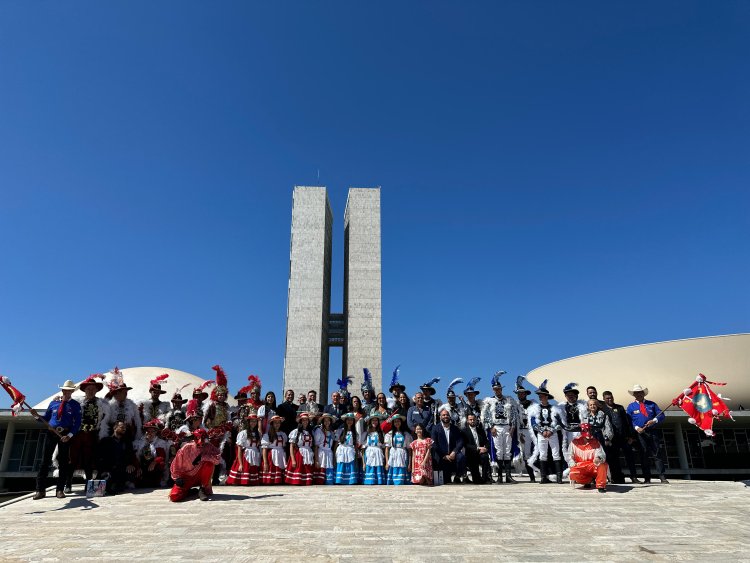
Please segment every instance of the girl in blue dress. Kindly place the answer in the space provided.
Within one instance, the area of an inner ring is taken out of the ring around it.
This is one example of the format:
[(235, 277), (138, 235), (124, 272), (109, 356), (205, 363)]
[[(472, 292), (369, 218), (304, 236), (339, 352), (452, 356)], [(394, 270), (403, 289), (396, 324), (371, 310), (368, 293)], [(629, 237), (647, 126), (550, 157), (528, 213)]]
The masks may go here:
[(354, 412), (344, 414), (341, 418), (345, 424), (339, 431), (337, 438), (337, 446), (335, 451), (336, 463), (336, 469), (335, 484), (356, 485), (359, 480), (359, 472), (357, 462), (357, 456), (358, 434), (356, 426), (357, 419)]
[(386, 484), (391, 485), (401, 485), (409, 483), (409, 478), (408, 471), (410, 455), (410, 447), (412, 440), (410, 433), (404, 427), (405, 417), (397, 414), (391, 417), (392, 429), (385, 435), (385, 451), (386, 463), (385, 467), (387, 476), (386, 480)]
[(374, 412), (365, 420), (367, 431), (361, 446), (364, 450), (363, 462), (365, 470), (363, 484), (368, 485), (382, 485), (386, 483), (384, 468), (384, 462), (385, 462), (383, 450), (385, 446), (384, 441), (383, 433), (380, 427), (380, 415)]

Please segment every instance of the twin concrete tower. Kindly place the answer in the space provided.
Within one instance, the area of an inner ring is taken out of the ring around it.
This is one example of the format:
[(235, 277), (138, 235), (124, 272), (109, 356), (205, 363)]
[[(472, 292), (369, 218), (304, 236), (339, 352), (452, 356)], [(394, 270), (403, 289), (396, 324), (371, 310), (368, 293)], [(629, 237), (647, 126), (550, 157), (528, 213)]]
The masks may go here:
[(286, 343), (283, 380), (283, 389), (293, 389), (297, 394), (317, 389), (319, 403), (327, 403), (329, 370), (329, 348), (343, 347), (342, 375), (353, 376), (352, 392), (358, 394), (363, 378), (363, 368), (368, 368), (372, 374), (374, 387), (379, 392), (382, 382), (380, 188), (351, 188), (348, 193), (344, 217), (344, 289), (343, 312), (331, 312), (331, 277), (333, 216), (325, 187), (310, 187), (296, 186), (293, 193)]

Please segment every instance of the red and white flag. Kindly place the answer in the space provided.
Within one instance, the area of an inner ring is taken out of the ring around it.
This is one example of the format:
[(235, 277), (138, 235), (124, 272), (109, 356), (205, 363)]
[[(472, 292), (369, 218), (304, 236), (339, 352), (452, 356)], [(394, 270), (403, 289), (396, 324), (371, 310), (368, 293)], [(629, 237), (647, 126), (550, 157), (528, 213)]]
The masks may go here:
[(712, 427), (715, 419), (728, 418), (733, 420), (731, 413), (725, 402), (730, 399), (717, 394), (710, 388), (708, 384), (722, 386), (727, 383), (709, 382), (703, 374), (699, 374), (689, 388), (684, 389), (682, 393), (671, 403), (678, 406), (689, 415), (688, 421), (703, 430), (707, 436), (713, 436)]
[(0, 376), (0, 385), (10, 396), (14, 403), (11, 406), (12, 412), (12, 416), (16, 416), (18, 413), (23, 411), (23, 405), (26, 399), (26, 398), (18, 389), (11, 385), (10, 379), (4, 376)]

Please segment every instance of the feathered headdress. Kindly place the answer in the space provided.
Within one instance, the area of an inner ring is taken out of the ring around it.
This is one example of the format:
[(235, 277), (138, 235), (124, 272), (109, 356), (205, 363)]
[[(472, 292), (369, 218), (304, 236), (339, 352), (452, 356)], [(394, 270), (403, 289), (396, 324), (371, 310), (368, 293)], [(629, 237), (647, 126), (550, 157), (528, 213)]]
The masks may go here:
[(389, 389), (391, 392), (394, 388), (398, 388), (404, 391), (405, 386), (399, 383), (400, 363), (393, 371), (392, 378), (390, 384)]
[(205, 390), (209, 386), (216, 384), (213, 380), (207, 380), (193, 390), (193, 394), (192, 394), (194, 398), (198, 397), (202, 395), (204, 400), (208, 395)]
[(372, 383), (372, 376), (368, 368), (363, 368), (364, 380), (361, 386), (362, 391), (368, 390), (372, 392), (375, 390)]
[(150, 381), (150, 390), (154, 389), (158, 389), (161, 390), (161, 387), (160, 382), (165, 381), (169, 376), (170, 375), (166, 373), (161, 375)]
[(524, 387), (523, 384), (525, 380), (525, 376), (517, 376), (516, 381), (515, 393), (524, 392), (529, 392), (529, 390)]
[(453, 388), (456, 384), (460, 383), (463, 383), (463, 379), (459, 377), (454, 379), (449, 383), (449, 384), (447, 388), (447, 396), (455, 396), (455, 391), (454, 393)]
[(116, 391), (120, 389), (130, 390), (130, 388), (125, 384), (122, 372), (121, 372), (117, 366), (112, 371), (112, 376), (108, 384), (108, 392), (105, 398), (110, 398), (114, 393)]
[(216, 385), (211, 393), (210, 399), (215, 402), (217, 394), (221, 392), (228, 393), (227, 384), (227, 378), (225, 373), (222, 367), (218, 364), (211, 367), (216, 373)]
[(471, 379), (464, 390), (463, 394), (465, 395), (468, 393), (478, 393), (475, 388), (477, 384), (481, 379), (481, 377), (476, 377)]
[(504, 371), (506, 370), (500, 370), (495, 373), (492, 378), (492, 387), (494, 388), (498, 387), (502, 387), (502, 382), (501, 384), (500, 377), (508, 372)]
[[(96, 374), (92, 374), (82, 382), (79, 385), (79, 389), (83, 390), (87, 385), (93, 385), (96, 387), (97, 391), (101, 390), (104, 386), (103, 380), (106, 378), (103, 374), (98, 373)], [(103, 381), (96, 381), (97, 378)]]
[(441, 378), (437, 377), (432, 379), (425, 383), (421, 385), (420, 384), (420, 389), (425, 390), (430, 390), (433, 394), (435, 391), (433, 385), (439, 382)]
[(172, 400), (182, 400), (181, 392), (184, 388), (189, 386), (189, 383), (188, 383), (176, 389), (173, 395)]
[(248, 387), (250, 388), (248, 392), (248, 393), (254, 389), (257, 388), (257, 389), (259, 393), (262, 387), (260, 378), (256, 375), (249, 375), (248, 378), (249, 383), (250, 383)]
[(340, 394), (348, 398), (350, 394), (348, 390), (348, 386), (352, 383), (353, 378), (349, 374), (340, 379), (336, 380), (340, 390)]
[(571, 382), (564, 386), (563, 393), (565, 394), (569, 392), (573, 392), (578, 396), (580, 392), (576, 388), (578, 384), (575, 382)]
[(536, 394), (540, 396), (544, 395), (548, 396), (549, 399), (554, 399), (553, 395), (548, 392), (547, 388), (547, 384), (548, 380), (546, 378), (538, 387), (536, 393)]
[(186, 409), (186, 418), (198, 417), (198, 418), (202, 417), (198, 407), (198, 403), (197, 399), (189, 399)]

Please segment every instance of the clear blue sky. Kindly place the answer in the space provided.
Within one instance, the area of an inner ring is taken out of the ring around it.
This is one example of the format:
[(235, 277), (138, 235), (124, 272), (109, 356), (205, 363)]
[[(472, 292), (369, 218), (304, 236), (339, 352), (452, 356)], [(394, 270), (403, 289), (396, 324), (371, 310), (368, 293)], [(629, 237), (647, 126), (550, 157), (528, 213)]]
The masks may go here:
[[(119, 366), (163, 365), (209, 377), (214, 363), (224, 364), (234, 389), (252, 372), (278, 392), (283, 366), (292, 187), (296, 184), (326, 184), (335, 215), (334, 308), (341, 309), (343, 210), (348, 186), (382, 186), (384, 363), (387, 374), (398, 363), (410, 388), (430, 377), (482, 376), (485, 393), (491, 373), (502, 368), (512, 376), (564, 357), (625, 345), (750, 330), (748, 239), (750, 224), (750, 5), (746, 2), (216, 2), (0, 2), (0, 370), (36, 401), (51, 393), (62, 381)], [(332, 360), (332, 378), (339, 376), (340, 352)]]

